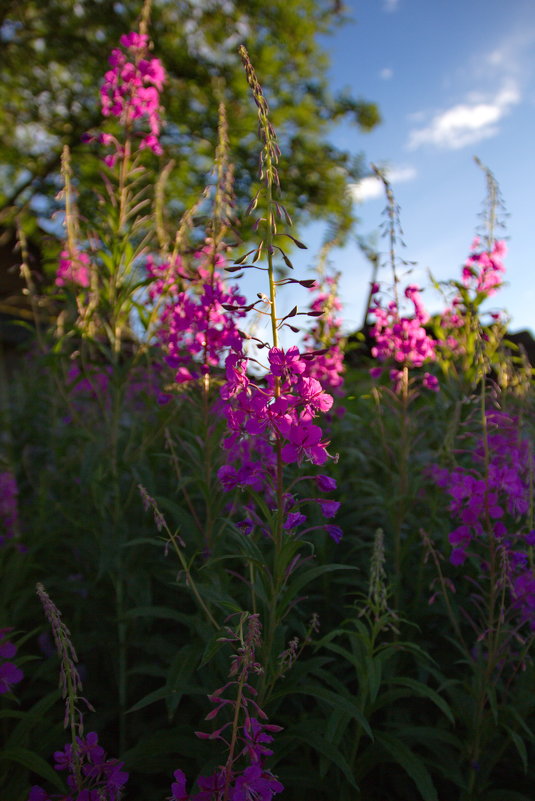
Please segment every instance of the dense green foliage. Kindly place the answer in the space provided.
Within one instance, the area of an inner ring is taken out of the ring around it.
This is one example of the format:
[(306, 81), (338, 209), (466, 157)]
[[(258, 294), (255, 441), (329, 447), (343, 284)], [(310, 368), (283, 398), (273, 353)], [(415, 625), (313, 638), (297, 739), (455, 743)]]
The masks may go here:
[[(505, 247), (494, 235), (496, 183), (488, 169), (487, 239), (475, 245), (461, 278), (445, 288), (451, 306), (431, 322), (423, 311), (416, 286), (403, 288), (395, 252), (397, 207), (386, 179), (393, 288), (379, 271), (388, 310), (374, 287), (377, 351), (360, 353), (360, 365), (348, 368), (339, 387), (335, 279), (322, 265), (319, 297), (308, 307), (285, 308), (284, 285), (290, 280), (318, 292), (290, 270), (283, 242), (293, 237), (277, 186), (277, 175), (296, 201), (292, 166), (277, 154), (289, 141), (288, 118), (279, 141), (247, 50), (240, 50), (246, 76), (236, 98), (250, 85), (260, 124), (260, 146), (253, 138), (257, 123), (243, 111), (241, 146), (261, 155), (261, 176), (249, 174), (239, 158), (235, 177), (242, 188), (259, 182), (252, 204), (256, 248), (229, 247), (233, 146), (227, 141), (224, 105), (219, 108), (214, 190), (173, 229), (158, 200), (150, 154), (138, 147), (133, 122), (122, 109), (123, 137), (86, 218), (77, 211), (86, 170), (62, 151), (65, 240), (44, 320), (44, 301), (23, 265), (35, 319), (31, 346), (0, 365), (0, 576), (0, 784), (2, 801), (25, 801), (64, 792), (64, 772), (51, 768), (51, 757), (69, 742), (78, 761), (81, 731), (96, 732), (109, 755), (123, 760), (130, 777), (123, 797), (135, 801), (163, 801), (174, 776), (173, 799), (186, 800), (209, 774), (224, 775), (225, 788), (209, 801), (272, 801), (266, 782), (293, 801), (533, 801), (535, 712), (532, 653), (535, 611), (533, 474), (534, 398), (531, 367), (521, 353), (506, 349), (504, 320), (486, 319), (484, 303), (500, 286)], [(246, 269), (258, 270), (257, 300), (250, 304), (221, 286), (225, 264), (232, 282)], [(317, 325), (297, 350), (278, 348), (280, 328), (303, 319), (307, 313)], [(250, 709), (283, 731), (247, 747)], [(121, 42), (136, 72), (147, 43)], [(161, 20), (175, 7), (166, 4), (154, 9), (155, 40), (165, 41)], [(273, 93), (285, 94), (283, 73), (272, 66)], [(87, 801), (86, 779), (73, 770), (79, 800)], [(241, 764), (267, 742), (261, 766)], [(251, 443), (260, 457), (243, 477)], [(192, 171), (203, 166), (184, 144)], [(261, 790), (243, 795), (245, 778)], [(231, 333), (215, 356), (209, 347)], [(259, 59), (270, 42), (258, 35)], [(323, 364), (322, 386), (312, 371)], [(410, 299), (415, 315), (401, 311)], [(231, 456), (237, 441), (241, 465)], [(243, 341), (251, 359), (246, 372)], [(69, 636), (79, 659), (66, 646)]]
[[(260, 74), (271, 75), (269, 93), (273, 121), (283, 133), (284, 170), (287, 208), (296, 219), (321, 217), (349, 225), (352, 215), (351, 201), (346, 192), (347, 183), (361, 175), (361, 161), (329, 144), (328, 135), (333, 123), (340, 119), (351, 120), (364, 132), (379, 122), (377, 106), (344, 93), (333, 97), (326, 80), (328, 58), (318, 39), (343, 21), (343, 16), (332, 3), (315, 0), (280, 0), (267, 4), (259, 0), (199, 3), (188, 0), (153, 0), (151, 16), (151, 37), (170, 77), (164, 96), (167, 124), (164, 137), (167, 158), (175, 160), (170, 180), (170, 195), (180, 211), (196, 197), (210, 167), (217, 136), (217, 106), (221, 97), (228, 107), (229, 131), (237, 171), (237, 194), (247, 204), (255, 174), (254, 111), (247, 99), (237, 47), (245, 41)], [(79, 150), (81, 134), (100, 125), (97, 91), (110, 50), (129, 27), (136, 12), (141, 13), (142, 4), (119, 4), (110, 0), (51, 0), (45, 4), (37, 0), (5, 1), (0, 12), (0, 43), (3, 49), (0, 70), (0, 209), (19, 208), (37, 196), (47, 202), (57, 190), (61, 152), (65, 143), (75, 152)], [(94, 176), (98, 170), (98, 162), (84, 159), (84, 172)]]

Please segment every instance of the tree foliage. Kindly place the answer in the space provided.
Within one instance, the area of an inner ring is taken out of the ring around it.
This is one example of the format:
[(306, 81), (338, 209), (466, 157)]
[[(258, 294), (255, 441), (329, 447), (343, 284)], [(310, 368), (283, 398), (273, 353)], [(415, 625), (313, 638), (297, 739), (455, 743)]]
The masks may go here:
[[(278, 131), (285, 163), (281, 163), (287, 207), (299, 219), (323, 218), (349, 227), (353, 217), (346, 184), (360, 175), (360, 159), (331, 145), (327, 137), (334, 122), (350, 119), (362, 131), (370, 130), (380, 120), (377, 107), (345, 92), (335, 97), (327, 87), (328, 56), (317, 38), (330, 32), (345, 20), (338, 5), (322, 0), (189, 0), (154, 0), (151, 11), (150, 32), (156, 54), (164, 63), (169, 77), (163, 100), (166, 109), (165, 156), (175, 160), (168, 189), (180, 211), (204, 185), (207, 166), (212, 163), (216, 140), (218, 99), (223, 99), (227, 107), (232, 158), (236, 165), (236, 188), (239, 198), (249, 197), (256, 172), (251, 142), (256, 136), (255, 113), (246, 99), (247, 89), (237, 49), (245, 41), (260, 77), (270, 76), (266, 91), (271, 107), (271, 118)], [(82, 133), (101, 126), (98, 90), (110, 51), (123, 33), (136, 28), (142, 11), (142, 2), (128, 3), (97, 0), (5, 0), (0, 15), (0, 43), (3, 51), (0, 73), (0, 209), (39, 208), (39, 202), (56, 194), (62, 147), (67, 143), (74, 152), (88, 148), (80, 142)], [(97, 159), (84, 158), (82, 168), (88, 180), (100, 167)]]

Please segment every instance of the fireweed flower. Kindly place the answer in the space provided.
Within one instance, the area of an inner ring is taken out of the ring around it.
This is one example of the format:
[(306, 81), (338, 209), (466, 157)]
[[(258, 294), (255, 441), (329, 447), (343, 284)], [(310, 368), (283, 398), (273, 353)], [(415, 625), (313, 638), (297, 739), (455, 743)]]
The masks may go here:
[[(280, 185), (277, 167), (280, 151), (274, 129), (269, 120), (269, 108), (246, 49), (242, 46), (239, 51), (258, 111), (259, 133), (262, 143), (260, 158), (259, 177), (264, 186), (250, 203), (249, 213), (255, 211), (261, 194), (266, 206), (265, 216), (258, 218), (256, 227), (263, 232), (260, 244), (235, 262), (233, 269), (263, 269), (268, 273), (269, 297), (262, 292), (257, 293), (258, 300), (242, 309), (249, 311), (259, 306), (259, 313), (270, 318), (271, 344), (249, 336), (268, 357), (263, 363), (256, 359), (255, 374), (249, 373), (249, 360), (241, 345), (230, 353), (225, 362), (226, 380), (220, 391), (228, 432), (222, 444), (228, 456), (218, 473), (224, 489), (251, 489), (251, 479), (255, 482), (255, 490), (263, 496), (258, 508), (247, 502), (243, 529), (250, 532), (254, 526), (280, 545), (282, 536), (305, 522), (296, 497), (284, 488), (285, 466), (309, 461), (314, 465), (323, 465), (330, 456), (327, 449), (329, 444), (317, 422), (319, 415), (329, 410), (333, 403), (333, 396), (325, 391), (319, 379), (310, 374), (310, 363), (317, 353), (305, 352), (296, 346), (282, 348), (279, 343), (279, 331), (285, 325), (297, 331), (287, 320), (300, 314), (315, 317), (322, 314), (321, 310), (299, 312), (297, 306), (282, 318), (277, 315), (277, 287), (289, 283), (310, 287), (312, 282), (286, 278), (277, 281), (273, 258), (278, 252), (291, 268), (291, 263), (281, 246), (275, 243), (275, 236), (287, 236), (300, 247), (306, 247), (289, 234), (278, 234), (277, 218), (292, 224), (288, 214), (274, 196)], [(260, 449), (264, 452), (271, 450), (272, 456), (253, 465), (249, 462), (245, 471), (239, 459), (242, 443), (251, 443), (246, 446), (250, 453)], [(256, 263), (264, 253), (267, 261), (267, 268), (257, 268)], [(251, 264), (244, 264), (250, 258)]]
[(11, 661), (16, 654), (17, 647), (7, 639), (7, 634), (12, 630), (9, 628), (0, 629), (0, 695), (5, 694), (11, 691), (12, 686), (20, 682), (24, 676), (23, 671)]
[[(33, 786), (28, 797), (28, 801), (52, 801), (56, 799), (66, 801), (99, 801), (104, 798), (108, 801), (118, 801), (122, 796), (123, 787), (128, 782), (129, 774), (122, 769), (124, 763), (114, 759), (108, 759), (105, 750), (98, 744), (98, 735), (94, 732), (89, 732), (85, 738), (76, 737), (78, 758), (76, 762), (72, 745), (66, 744), (63, 751), (54, 752), (55, 770), (68, 772), (67, 783), (69, 790), (69, 795), (48, 795), (44, 789), (38, 786)], [(81, 775), (84, 789), (80, 788), (77, 776), (77, 770)]]
[(194, 254), (195, 266), (193, 271), (187, 272), (179, 258), (174, 264), (166, 263), (157, 264), (151, 256), (147, 263), (147, 273), (154, 279), (150, 286), (149, 295), (153, 301), (160, 304), (157, 336), (165, 364), (175, 371), (175, 382), (182, 384), (196, 380), (219, 365), (223, 354), (241, 349), (241, 339), (236, 322), (246, 314), (239, 307), (246, 303), (235, 285), (227, 289), (218, 268), (224, 267), (225, 259), (217, 253), (214, 265), (210, 248), (206, 246)]
[[(477, 236), (472, 243), (469, 255), (462, 269), (462, 282), (454, 284), (458, 290), (451, 300), (449, 305), (442, 314), (440, 322), (441, 327), (447, 334), (447, 338), (439, 343), (442, 349), (455, 353), (462, 352), (463, 348), (459, 341), (459, 334), (455, 329), (461, 329), (465, 325), (468, 311), (467, 302), (477, 309), (485, 299), (495, 294), (502, 284), (505, 271), (503, 260), (507, 252), (506, 243), (502, 240), (495, 240), (491, 251), (482, 249), (480, 240)], [(500, 319), (498, 314), (490, 314), (492, 319)]]
[[(231, 629), (227, 629), (229, 636), (227, 641), (236, 643), (228, 682), (208, 697), (214, 707), (206, 716), (206, 720), (213, 720), (224, 710), (229, 713), (229, 721), (211, 733), (196, 732), (197, 736), (206, 740), (219, 740), (227, 747), (228, 755), (225, 765), (221, 765), (209, 776), (200, 776), (197, 781), (199, 792), (188, 794), (186, 788), (186, 777), (181, 769), (174, 772), (174, 781), (171, 787), (173, 801), (224, 801), (271, 801), (273, 796), (283, 791), (284, 787), (264, 765), (265, 759), (272, 755), (273, 734), (281, 731), (281, 727), (267, 722), (267, 717), (256, 701), (257, 692), (250, 682), (250, 676), (263, 671), (256, 659), (256, 651), (260, 645), (260, 623), (257, 615), (250, 615), (247, 619), (246, 634), (241, 633), (242, 626), (235, 632)], [(244, 722), (231, 734), (232, 721), (239, 721), (235, 714), (239, 708)]]
[(55, 767), (56, 771), (66, 771), (68, 775), (66, 781), (69, 791), (68, 795), (49, 795), (39, 786), (32, 787), (27, 801), (52, 801), (56, 799), (63, 801), (120, 801), (123, 788), (130, 776), (122, 769), (124, 764), (115, 759), (107, 759), (105, 751), (99, 743), (97, 733), (93, 732), (83, 735), (82, 714), (78, 707), (79, 701), (84, 701), (88, 709), (93, 710), (90, 704), (78, 694), (82, 691), (82, 684), (76, 666), (77, 656), (70, 638), (70, 632), (61, 618), (61, 612), (55, 605), (41, 584), (37, 584), (37, 593), (51, 627), (57, 652), (60, 659), (60, 686), (65, 703), (65, 714), (64, 725), (70, 727), (72, 741), (65, 745), (63, 750), (54, 752)]
[(462, 270), (462, 278), (464, 286), (476, 294), (483, 294), (488, 297), (494, 294), (503, 282), (503, 275), (505, 271), (503, 260), (507, 251), (506, 243), (502, 240), (495, 240), (492, 251), (488, 252), (481, 249), (481, 243), (479, 237), (475, 237), (471, 247), (471, 252)]
[[(404, 294), (406, 299), (413, 304), (414, 315), (403, 315), (396, 301), (386, 302), (379, 294), (379, 285), (374, 285), (373, 301), (369, 311), (374, 315), (375, 321), (370, 333), (376, 343), (371, 350), (372, 356), (382, 362), (393, 361), (403, 368), (418, 368), (429, 362), (434, 361), (436, 357), (436, 341), (429, 336), (424, 326), (430, 318), (421, 301), (420, 290), (415, 284), (407, 286)], [(424, 387), (438, 391), (438, 381), (427, 372), (422, 382)], [(390, 371), (392, 382), (396, 391), (400, 388), (400, 369), (396, 368)], [(380, 368), (373, 368), (370, 372), (375, 379), (381, 374)]]
[(345, 369), (343, 357), (341, 327), (342, 321), (339, 315), (343, 306), (337, 295), (339, 275), (325, 277), (319, 286), (315, 285), (309, 288), (310, 292), (316, 294), (309, 307), (312, 312), (322, 312), (321, 316), (315, 318), (315, 323), (311, 330), (306, 333), (303, 340), (307, 352), (313, 357), (307, 360), (306, 376), (320, 380), (322, 385), (336, 396), (342, 396), (343, 374)]
[(147, 123), (151, 132), (144, 135), (140, 143), (140, 149), (148, 148), (160, 156), (162, 150), (158, 140), (161, 123), (159, 112), (159, 96), (166, 78), (165, 71), (159, 59), (146, 57), (149, 40), (148, 36), (135, 33), (131, 33), (120, 37), (121, 49), (117, 48), (112, 51), (109, 60), (111, 68), (105, 75), (101, 92), (102, 116), (115, 116), (128, 126), (137, 120)]
[[(226, 382), (221, 389), (221, 397), (224, 402), (223, 412), (227, 421), (228, 433), (222, 444), (227, 453), (226, 463), (218, 470), (218, 476), (225, 491), (250, 488), (262, 493), (269, 509), (277, 509), (276, 476), (278, 467), (277, 448), (283, 465), (309, 463), (322, 466), (328, 459), (328, 442), (324, 439), (321, 427), (315, 422), (318, 415), (329, 410), (333, 402), (332, 396), (324, 391), (319, 381), (307, 375), (309, 362), (295, 345), (286, 350), (276, 347), (268, 351), (269, 370), (261, 382), (247, 376), (247, 359), (242, 355), (232, 352), (226, 360)], [(285, 531), (293, 531), (307, 520), (297, 509), (297, 498), (291, 493), (285, 493), (282, 526)], [(254, 507), (249, 509), (248, 521), (270, 536)], [(334, 507), (318, 505), (320, 510), (326, 517), (333, 516)], [(334, 480), (323, 477), (326, 481), (321, 489), (327, 491), (335, 486)]]
[(535, 538), (524, 521), (529, 517), (532, 477), (535, 465), (528, 440), (521, 436), (517, 419), (502, 411), (488, 410), (487, 415), (487, 441), (477, 440), (471, 454), (471, 465), (458, 466), (450, 470), (436, 466), (431, 468), (431, 473), (437, 485), (450, 496), (449, 511), (458, 524), (449, 534), (449, 542), (452, 547), (450, 560), (453, 565), (462, 565), (471, 553), (479, 554), (490, 538), (504, 553), (513, 605), (518, 611), (522, 622), (528, 622), (535, 630), (535, 574), (529, 563), (528, 551), (533, 545)]
[(149, 254), (147, 257), (145, 267), (147, 273), (147, 277), (152, 280), (149, 286), (149, 297), (151, 301), (156, 301), (163, 297), (168, 303), (172, 298), (176, 300), (176, 296), (180, 294), (182, 285), (187, 274), (181, 257), (178, 254), (175, 258), (160, 262), (156, 261), (153, 255)]
[[(165, 71), (160, 59), (148, 57), (149, 39), (147, 35), (133, 32), (120, 37), (120, 48), (114, 48), (109, 58), (110, 69), (104, 74), (104, 81), (100, 91), (102, 113), (104, 117), (114, 117), (119, 119), (124, 128), (139, 135), (139, 150), (148, 149), (158, 155), (163, 153), (159, 140), (161, 126), (160, 109), (160, 94), (166, 79)], [(126, 152), (124, 145), (110, 134), (102, 133), (97, 135), (84, 134), (83, 141), (95, 141), (106, 147), (113, 147), (113, 152), (105, 156), (104, 161), (110, 169)]]
[(90, 284), (90, 260), (88, 255), (81, 251), (76, 251), (70, 254), (69, 250), (63, 250), (61, 254), (55, 280), (55, 285), (60, 286), (73, 285), (84, 288), (88, 288)]
[(16, 536), (18, 524), (18, 511), (17, 500), (18, 490), (15, 477), (12, 472), (5, 470), (0, 473), (0, 546), (4, 545), (8, 540), (12, 539)]

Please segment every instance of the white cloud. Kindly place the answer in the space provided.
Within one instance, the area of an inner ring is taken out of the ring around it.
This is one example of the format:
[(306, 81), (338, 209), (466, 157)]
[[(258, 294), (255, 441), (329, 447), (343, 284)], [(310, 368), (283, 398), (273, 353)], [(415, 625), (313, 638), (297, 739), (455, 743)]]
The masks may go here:
[(488, 75), (489, 71), (511, 77), (515, 77), (520, 80), (533, 71), (532, 62), (535, 43), (535, 25), (524, 24), (520, 26), (516, 25), (514, 29), (504, 36), (497, 46), (489, 50), (483, 57), (478, 59), (474, 66), (475, 71), (482, 76)]
[(388, 13), (392, 13), (396, 11), (399, 5), (399, 0), (384, 0), (383, 5), (383, 10)]
[[(384, 188), (380, 179), (375, 176), (367, 176), (357, 183), (350, 186), (350, 191), (354, 200), (360, 202), (379, 197), (384, 194)], [(386, 177), (391, 184), (401, 183), (411, 181), (416, 177), (417, 173), (414, 167), (408, 165), (404, 166), (385, 170)]]
[(520, 93), (516, 84), (511, 81), (504, 85), (502, 89), (493, 97), (485, 99), (480, 95), (470, 95), (467, 101), (435, 114), (428, 125), (411, 131), (407, 148), (412, 149), (429, 144), (441, 149), (459, 149), (496, 135), (499, 130), (497, 123), (510, 112), (512, 106), (520, 102)]
[(391, 79), (393, 75), (393, 70), (390, 68), (386, 67), (382, 69), (381, 69), (379, 73), (379, 75), (383, 80), (387, 80)]

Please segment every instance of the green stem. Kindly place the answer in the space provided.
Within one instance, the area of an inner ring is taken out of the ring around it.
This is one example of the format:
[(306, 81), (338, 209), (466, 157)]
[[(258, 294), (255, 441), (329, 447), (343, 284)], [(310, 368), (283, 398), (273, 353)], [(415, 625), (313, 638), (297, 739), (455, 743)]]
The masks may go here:
[(119, 574), (116, 581), (116, 602), (117, 624), (118, 648), (118, 695), (120, 716), (119, 723), (119, 754), (125, 753), (126, 748), (126, 719), (127, 697), (127, 629), (125, 618), (124, 587), (123, 576)]
[(172, 535), (166, 525), (166, 531), (169, 537), (169, 539), (178, 557), (186, 576), (186, 580), (187, 584), (191, 589), (198, 603), (215, 629), (219, 629), (220, 627), (203, 600), (191, 575), (190, 569), (184, 556), (176, 541), (176, 536)]
[(395, 592), (394, 601), (396, 610), (400, 610), (402, 575), (402, 554), (401, 535), (406, 513), (408, 486), (408, 474), (410, 453), (409, 420), (408, 412), (409, 404), (408, 381), (408, 367), (404, 365), (402, 376), (400, 441), (399, 456), (399, 476), (394, 525), (395, 571)]
[(234, 759), (234, 754), (237, 740), (239, 723), (239, 717), (243, 692), (243, 686), (245, 682), (245, 676), (243, 670), (239, 682), (237, 695), (235, 703), (234, 715), (233, 719), (231, 740), (229, 748), (229, 752), (225, 767), (225, 784), (223, 801), (228, 801), (228, 799), (232, 777), (232, 767)]

